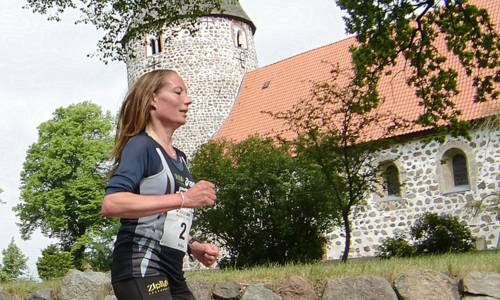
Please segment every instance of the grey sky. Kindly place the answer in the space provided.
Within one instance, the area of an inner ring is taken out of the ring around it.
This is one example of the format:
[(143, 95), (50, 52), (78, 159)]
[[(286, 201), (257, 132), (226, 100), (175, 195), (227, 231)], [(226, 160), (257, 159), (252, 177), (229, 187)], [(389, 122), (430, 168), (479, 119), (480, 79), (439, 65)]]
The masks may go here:
[[(126, 69), (123, 63), (113, 63), (105, 65), (96, 58), (87, 58), (86, 55), (95, 51), (96, 43), (100, 36), (90, 25), (74, 25), (70, 15), (59, 23), (46, 21), (45, 17), (32, 14), (29, 10), (21, 9), (24, 0), (0, 0), (0, 114), (0, 186), (4, 191), (0, 197), (7, 204), (0, 204), (0, 250), (5, 249), (12, 238), (29, 259), (30, 274), (36, 276), (35, 264), (43, 248), (50, 244), (49, 240), (36, 232), (28, 242), (21, 240), (16, 218), (11, 208), (19, 202), (19, 177), (27, 149), (37, 138), (37, 126), (50, 118), (56, 108), (87, 100), (97, 103), (106, 110), (116, 113), (126, 91)], [(240, 0), (241, 4), (257, 28), (255, 37), (259, 66), (264, 66), (289, 57), (339, 40), (345, 37), (340, 11), (335, 6), (335, 0)]]

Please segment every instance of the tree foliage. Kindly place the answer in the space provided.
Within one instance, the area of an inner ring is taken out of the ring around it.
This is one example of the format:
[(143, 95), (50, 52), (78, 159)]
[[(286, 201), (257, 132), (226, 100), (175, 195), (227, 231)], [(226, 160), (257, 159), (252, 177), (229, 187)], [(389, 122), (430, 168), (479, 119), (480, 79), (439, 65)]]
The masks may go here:
[[(351, 219), (356, 216), (354, 208), (362, 209), (365, 200), (369, 193), (379, 191), (381, 183), (377, 165), (373, 154), (387, 145), (388, 139), (395, 131), (407, 126), (409, 122), (391, 112), (380, 112), (376, 110), (376, 105), (362, 96), (365, 89), (356, 85), (348, 70), (342, 70), (337, 66), (332, 66), (331, 76), (329, 80), (313, 84), (310, 97), (302, 99), (289, 110), (277, 113), (268, 112), (274, 117), (284, 121), (286, 129), (285, 133), (292, 132), (298, 134), (291, 142), (293, 152), (301, 159), (317, 167), (326, 183), (323, 191), (334, 209), (340, 211), (345, 234), (345, 245), (342, 260), (347, 261), (350, 245)], [(377, 139), (373, 140), (374, 136), (373, 129)]]
[(179, 24), (185, 20), (183, 27), (194, 31), (198, 16), (206, 15), (215, 9), (220, 10), (220, 0), (178, 0), (162, 1), (140, 0), (135, 1), (123, 0), (26, 0), (25, 8), (29, 8), (36, 13), (47, 15), (49, 20), (59, 21), (63, 12), (74, 9), (79, 10), (80, 17), (77, 23), (93, 24), (95, 28), (105, 33), (98, 43), (98, 54), (105, 63), (112, 60), (123, 60), (131, 53), (127, 53), (127, 43), (136, 39), (141, 38), (148, 33), (160, 33), (166, 26)]
[(17, 279), (26, 273), (27, 269), (27, 265), (26, 265), (28, 258), (26, 257), (15, 243), (13, 237), (7, 248), (2, 251), (3, 258), (2, 263), (0, 270), (0, 281), (12, 281)]
[(326, 240), (323, 234), (336, 217), (326, 198), (318, 168), (302, 165), (288, 153), (288, 149), (274, 145), (271, 140), (255, 137), (251, 137), (235, 145), (226, 141), (214, 141), (202, 146), (191, 162), (191, 169), (195, 178), (209, 180), (215, 183), (217, 190), (217, 198), (216, 207), (198, 210), (194, 227), (196, 232), (213, 239), (229, 252), (230, 265), (238, 267), (269, 263), (303, 262), (321, 259)]
[(20, 220), (20, 226), (22, 237), (27, 240), (35, 229), (40, 229), (43, 234), (49, 237), (58, 239), (62, 249), (66, 251), (72, 251), (75, 261), (75, 266), (81, 266), (86, 244), (73, 245), (91, 230), (101, 230), (110, 226), (111, 219), (102, 218), (100, 210), (107, 173), (109, 169), (109, 158), (112, 145), (112, 119), (109, 113), (104, 114), (97, 105), (88, 102), (84, 102), (64, 108), (60, 108), (55, 111), (52, 119), (41, 124), (38, 128), (39, 132), (38, 139), (28, 150), (21, 175), (21, 202), (13, 209)]
[(71, 253), (67, 251), (60, 250), (57, 245), (48, 245), (42, 252), (42, 256), (38, 260), (36, 264), (39, 276), (44, 280), (63, 277), (73, 266), (72, 262), (73, 260)]
[[(423, 111), (417, 121), (421, 125), (439, 127), (449, 125), (453, 134), (467, 135), (467, 125), (459, 119), (459, 112), (453, 101), (453, 96), (459, 93), (458, 74), (462, 68), (471, 79), (470, 83), (476, 90), (475, 101), (484, 101), (497, 98), (499, 94), (498, 84), (500, 77), (499, 65), (500, 43), (498, 31), (485, 9), (481, 9), (465, 0), (384, 0), (380, 1), (366, 0), (335, 0), (346, 13), (345, 19), (347, 32), (354, 34), (359, 44), (355, 45), (351, 48), (353, 62), (355, 70), (355, 82), (358, 86), (367, 87), (364, 95), (370, 102), (377, 103), (379, 97), (377, 87), (380, 77), (385, 75), (389, 67), (394, 66), (400, 57), (404, 59), (403, 63), (410, 74), (406, 83), (415, 88), (416, 94), (421, 100)], [(458, 59), (461, 69), (446, 63), (448, 55)], [(446, 46), (445, 52), (437, 46), (442, 39)]]

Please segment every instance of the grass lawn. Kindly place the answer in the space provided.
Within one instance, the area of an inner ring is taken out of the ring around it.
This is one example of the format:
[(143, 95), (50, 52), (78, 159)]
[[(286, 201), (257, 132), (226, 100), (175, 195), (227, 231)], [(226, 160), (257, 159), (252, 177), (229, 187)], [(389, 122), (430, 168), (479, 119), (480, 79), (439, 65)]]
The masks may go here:
[[(211, 284), (227, 281), (237, 282), (245, 285), (255, 283), (263, 283), (274, 288), (289, 276), (296, 275), (309, 279), (317, 287), (322, 286), (326, 279), (337, 278), (360, 275), (378, 275), (386, 277), (391, 283), (400, 272), (418, 269), (430, 269), (446, 273), (455, 277), (461, 277), (471, 271), (495, 272), (500, 273), (500, 251), (484, 251), (461, 254), (450, 254), (409, 258), (398, 258), (386, 260), (376, 259), (351, 259), (346, 264), (336, 261), (325, 261), (309, 264), (293, 264), (282, 266), (273, 266), (257, 267), (241, 270), (209, 270), (186, 272), (186, 276), (189, 281), (200, 280), (207, 281)], [(36, 290), (45, 288), (60, 289), (61, 280), (53, 280), (47, 282), (19, 281), (0, 284), (1, 287), (9, 293), (15, 295), (17, 299), (23, 299), (22, 297)]]
[(375, 259), (365, 259), (359, 260), (355, 259), (349, 260), (345, 264), (339, 261), (326, 261), (310, 264), (294, 264), (282, 266), (275, 266), (257, 267), (241, 270), (211, 270), (186, 272), (187, 280), (205, 280), (212, 283), (227, 281), (233, 281), (245, 284), (260, 283), (273, 284), (284, 280), (291, 275), (297, 275), (308, 279), (313, 282), (317, 282), (329, 279), (361, 275), (378, 275), (386, 277), (391, 283), (400, 272), (418, 269), (430, 269), (446, 273), (456, 277), (461, 277), (471, 271), (495, 272), (500, 273), (500, 251), (484, 251), (459, 254), (450, 254), (426, 256), (411, 258)]

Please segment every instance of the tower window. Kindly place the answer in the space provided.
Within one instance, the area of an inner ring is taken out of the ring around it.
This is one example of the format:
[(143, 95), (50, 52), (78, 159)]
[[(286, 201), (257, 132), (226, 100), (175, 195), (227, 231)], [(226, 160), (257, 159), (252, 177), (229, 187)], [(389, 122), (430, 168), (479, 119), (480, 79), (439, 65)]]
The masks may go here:
[(237, 48), (246, 49), (247, 49), (247, 42), (245, 33), (241, 28), (237, 28), (235, 32), (235, 44)]
[(152, 35), (147, 35), (146, 38), (146, 55), (148, 56), (155, 55), (162, 52), (163, 51), (161, 34), (160, 36)]

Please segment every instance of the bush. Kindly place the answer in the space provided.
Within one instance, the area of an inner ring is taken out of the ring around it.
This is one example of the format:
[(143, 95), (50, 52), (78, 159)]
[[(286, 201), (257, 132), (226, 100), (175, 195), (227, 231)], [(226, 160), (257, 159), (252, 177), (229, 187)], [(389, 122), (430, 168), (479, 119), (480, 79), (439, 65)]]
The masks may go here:
[(217, 201), (215, 207), (197, 210), (196, 220), (193, 224), (194, 233), (211, 239), (228, 251), (228, 256), (219, 263), (223, 266), (241, 267), (268, 264), (283, 264), (291, 262), (309, 262), (321, 259), (326, 240), (323, 234), (331, 225), (335, 217), (332, 213), (319, 179), (318, 170), (305, 166), (300, 166), (297, 160), (288, 154), (287, 150), (275, 145), (271, 140), (265, 140), (254, 137), (237, 144), (219, 141), (204, 145), (191, 161), (191, 169), (195, 178), (208, 180), (215, 183), (217, 190)]
[(450, 252), (467, 252), (473, 250), (475, 246), (475, 239), (466, 225), (459, 222), (457, 217), (448, 215), (440, 216), (434, 213), (427, 213), (422, 215), (411, 228), (411, 235), (415, 241), (415, 248), (417, 253), (422, 254), (434, 254)]
[(417, 219), (416, 223), (410, 229), (410, 236), (413, 244), (407, 241), (404, 234), (397, 235), (396, 237), (384, 239), (376, 256), (383, 258), (398, 257), (406, 257), (424, 254), (438, 254), (450, 252), (467, 252), (473, 250), (475, 246), (475, 239), (466, 225), (459, 222), (457, 217), (445, 215), (441, 216), (434, 213), (425, 213)]
[(393, 238), (388, 238), (384, 239), (378, 249), (377, 256), (381, 258), (402, 257), (410, 257), (415, 255), (415, 249), (410, 245), (408, 241), (406, 241), (404, 235), (398, 235)]
[(58, 249), (56, 245), (50, 245), (42, 251), (42, 256), (38, 260), (36, 264), (37, 268), (40, 277), (44, 280), (63, 277), (72, 266), (73, 257), (70, 252), (66, 251), (62, 251)]

